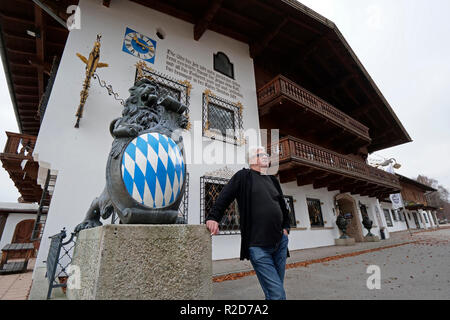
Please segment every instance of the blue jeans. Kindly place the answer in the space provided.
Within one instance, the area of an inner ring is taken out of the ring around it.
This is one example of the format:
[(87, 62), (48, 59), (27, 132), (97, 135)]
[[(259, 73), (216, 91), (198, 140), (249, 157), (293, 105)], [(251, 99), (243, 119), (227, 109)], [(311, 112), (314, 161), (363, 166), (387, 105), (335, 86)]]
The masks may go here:
[(265, 295), (266, 300), (286, 300), (286, 297), (284, 289), (284, 280), (286, 261), (287, 256), (288, 238), (284, 233), (283, 236), (279, 244), (273, 247), (249, 247), (250, 260)]

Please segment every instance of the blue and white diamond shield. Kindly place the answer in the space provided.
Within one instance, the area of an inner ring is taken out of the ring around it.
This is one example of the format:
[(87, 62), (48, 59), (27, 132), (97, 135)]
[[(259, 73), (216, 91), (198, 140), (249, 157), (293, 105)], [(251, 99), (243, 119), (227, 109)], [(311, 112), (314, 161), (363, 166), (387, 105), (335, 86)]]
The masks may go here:
[(165, 135), (153, 132), (142, 134), (129, 143), (123, 154), (121, 167), (122, 171), (122, 177), (125, 187), (132, 198), (142, 205), (152, 208), (161, 208), (169, 206), (176, 200), (181, 191), (185, 177), (185, 170), (183, 157), (179, 148), (173, 140)]

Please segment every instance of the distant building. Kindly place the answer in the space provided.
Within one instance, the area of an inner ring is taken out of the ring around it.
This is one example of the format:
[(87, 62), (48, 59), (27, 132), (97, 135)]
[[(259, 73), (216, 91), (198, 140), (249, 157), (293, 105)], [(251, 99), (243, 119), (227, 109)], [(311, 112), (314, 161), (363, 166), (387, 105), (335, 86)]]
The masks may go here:
[(401, 196), (403, 200), (404, 207), (398, 209), (394, 209), (391, 202), (385, 199), (381, 201), (381, 205), (388, 227), (389, 232), (402, 231), (409, 229), (424, 229), (435, 228), (439, 226), (439, 222), (437, 216), (438, 208), (428, 205), (426, 194), (437, 190), (427, 185), (421, 183), (417, 181), (398, 174), (395, 174), (398, 176), (401, 186)]

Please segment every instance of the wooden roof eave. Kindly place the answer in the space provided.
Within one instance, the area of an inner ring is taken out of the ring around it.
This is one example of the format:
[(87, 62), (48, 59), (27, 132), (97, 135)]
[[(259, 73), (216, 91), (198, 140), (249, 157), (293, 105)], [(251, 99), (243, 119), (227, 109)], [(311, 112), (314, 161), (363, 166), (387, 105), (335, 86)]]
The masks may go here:
[(281, 1), (300, 11), (312, 18), (332, 29), (340, 40), (349, 53), (372, 87), (384, 104), (393, 117), (396, 122), (404, 134), (409, 143), (413, 141), (400, 121), (390, 105), (382, 93), (353, 50), (340, 31), (338, 27), (334, 23), (313, 10), (298, 2), (293, 0), (283, 0)]
[(298, 2), (293, 0), (281, 0), (281, 1), (324, 25), (332, 30), (343, 45), (370, 85), (382, 102), (403, 134), (403, 139), (397, 139), (387, 146), (384, 142), (383, 145), (373, 149), (372, 152), (391, 147), (405, 143), (411, 142), (413, 141), (401, 122), (384, 96), (353, 50), (348, 43), (339, 29), (334, 23), (313, 10)]
[(399, 179), (400, 183), (410, 184), (422, 190), (424, 193), (428, 191), (433, 192), (439, 191), (436, 189), (431, 187), (420, 182), (409, 178), (404, 176), (397, 173), (395, 174)]
[(10, 71), (9, 66), (6, 49), (5, 43), (3, 37), (3, 32), (0, 23), (0, 53), (5, 74), (5, 76), (13, 107), (18, 127), (20, 133), (24, 132), (23, 131), (22, 123), (21, 122), (17, 104), (16, 97), (14, 90), (14, 87), (12, 83), (12, 76)]
[(337, 26), (334, 26), (334, 30), (336, 34), (339, 38), (346, 49), (360, 69), (371, 86), (383, 103), (404, 135), (406, 139), (405, 143), (413, 141), (410, 136), (399, 119), (390, 105), (378, 87), (357, 56), (344, 37), (340, 31)]

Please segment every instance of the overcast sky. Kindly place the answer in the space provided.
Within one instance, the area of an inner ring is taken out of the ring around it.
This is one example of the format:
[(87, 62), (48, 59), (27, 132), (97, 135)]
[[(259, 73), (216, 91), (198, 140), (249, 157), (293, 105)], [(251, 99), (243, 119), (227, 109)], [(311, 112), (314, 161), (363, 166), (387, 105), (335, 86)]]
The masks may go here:
[[(450, 190), (450, 167), (448, 163), (450, 156), (450, 40), (450, 21), (447, 16), (450, 11), (450, 0), (420, 1), (416, 0), (304, 0), (301, 2), (335, 23), (384, 95), (414, 141), (407, 144), (380, 151), (370, 157), (374, 159), (394, 158), (403, 166), (397, 172), (413, 179), (419, 174), (424, 174), (437, 180)], [(17, 126), (3, 70), (1, 67), (0, 72), (0, 147), (3, 151), (6, 140), (5, 131), (19, 132)], [(0, 202), (16, 202), (19, 195), (6, 171), (0, 168)]]

